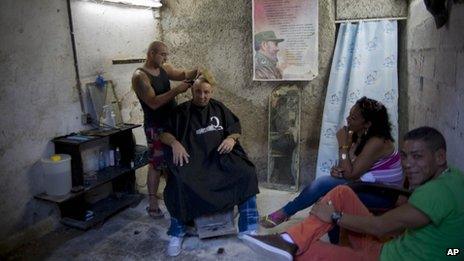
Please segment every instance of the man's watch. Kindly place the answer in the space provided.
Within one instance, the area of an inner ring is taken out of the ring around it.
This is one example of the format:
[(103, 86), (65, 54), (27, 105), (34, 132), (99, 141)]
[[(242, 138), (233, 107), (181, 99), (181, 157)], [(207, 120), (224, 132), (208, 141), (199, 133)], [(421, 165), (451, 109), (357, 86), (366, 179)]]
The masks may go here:
[(347, 158), (347, 153), (342, 153), (341, 155), (341, 159), (344, 160), (348, 159)]
[(226, 138), (230, 138), (233, 139), (236, 144), (238, 141), (238, 137), (230, 136)]
[(341, 218), (342, 218), (343, 214), (343, 212), (340, 212), (336, 211), (332, 213), (331, 216), (332, 223), (335, 225), (339, 223)]

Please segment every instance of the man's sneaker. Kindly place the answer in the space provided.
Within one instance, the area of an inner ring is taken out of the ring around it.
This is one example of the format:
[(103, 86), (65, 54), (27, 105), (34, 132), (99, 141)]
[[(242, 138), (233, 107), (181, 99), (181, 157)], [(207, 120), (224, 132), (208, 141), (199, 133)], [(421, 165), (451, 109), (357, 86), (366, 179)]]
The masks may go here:
[(183, 237), (179, 237), (171, 236), (167, 249), (167, 252), (166, 252), (168, 256), (177, 256), (180, 254), (183, 240), (184, 239)]
[(249, 235), (245, 235), (241, 238), (247, 245), (259, 255), (268, 260), (279, 261), (289, 261), (293, 260), (293, 256), (297, 250), (297, 246), (286, 241), (279, 235), (259, 235), (253, 236)]
[(248, 231), (243, 231), (238, 233), (237, 238), (239, 239), (243, 239), (243, 236), (246, 235), (250, 235), (254, 236), (259, 234), (258, 233), (257, 230), (246, 230)]

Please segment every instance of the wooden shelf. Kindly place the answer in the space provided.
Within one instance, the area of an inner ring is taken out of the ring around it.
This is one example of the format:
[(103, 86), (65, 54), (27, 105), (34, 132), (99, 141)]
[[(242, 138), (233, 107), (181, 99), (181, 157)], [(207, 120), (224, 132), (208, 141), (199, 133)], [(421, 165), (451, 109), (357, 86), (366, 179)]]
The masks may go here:
[(137, 124), (130, 124), (124, 123), (115, 128), (109, 129), (94, 129), (82, 131), (78, 134), (78, 133), (57, 137), (52, 140), (55, 144), (78, 145), (84, 144), (93, 141), (107, 137), (118, 133), (136, 128), (142, 126)]
[[(142, 199), (142, 196), (137, 193), (135, 182), (135, 170), (147, 164), (148, 160), (146, 156), (146, 146), (136, 145), (132, 129), (142, 126), (135, 124), (120, 124), (117, 128), (105, 129), (93, 129), (70, 134), (63, 136), (57, 137), (52, 140), (55, 146), (55, 153), (67, 154), (71, 156), (71, 168), (72, 186), (75, 188), (81, 188), (80, 192), (72, 193), (72, 192), (62, 196), (51, 196), (44, 193), (35, 196), (35, 198), (57, 204), (60, 210), (62, 219), (62, 223), (73, 227), (86, 230), (92, 226), (103, 221), (124, 208)], [(118, 148), (120, 152), (120, 165), (108, 167), (98, 171), (88, 172), (84, 172), (83, 165), (83, 151), (102, 145), (112, 148)], [(94, 192), (99, 193), (98, 186), (112, 182), (112, 196), (103, 195), (105, 198), (95, 203), (90, 203), (87, 198)], [(94, 214), (86, 219), (85, 213), (92, 213)]]
[[(132, 170), (131, 168), (122, 166), (114, 166), (110, 167), (107, 167), (102, 170), (90, 173), (88, 173), (84, 174), (84, 184), (85, 190), (83, 191), (88, 191), (101, 185), (110, 181), (115, 178)], [(86, 177), (90, 177), (88, 178), (86, 180)]]
[(91, 219), (85, 220), (81, 217), (64, 217), (61, 219), (61, 223), (78, 229), (87, 230), (93, 226), (99, 224), (120, 211), (129, 206), (137, 204), (145, 197), (141, 194), (123, 194), (119, 197), (111, 196), (97, 202), (89, 206), (88, 210), (93, 212), (93, 216)]
[[(46, 193), (42, 193), (35, 196), (35, 198), (55, 203), (62, 203), (69, 200), (79, 196), (99, 186), (111, 181), (115, 178), (148, 164), (148, 161), (146, 161), (132, 168), (122, 166), (118, 166), (108, 167), (100, 171), (98, 171), (93, 174), (95, 178), (90, 179), (88, 180), (84, 179), (84, 190), (74, 193), (71, 192), (65, 195), (61, 196), (55, 196), (47, 195)], [(84, 176), (89, 176), (88, 174)]]

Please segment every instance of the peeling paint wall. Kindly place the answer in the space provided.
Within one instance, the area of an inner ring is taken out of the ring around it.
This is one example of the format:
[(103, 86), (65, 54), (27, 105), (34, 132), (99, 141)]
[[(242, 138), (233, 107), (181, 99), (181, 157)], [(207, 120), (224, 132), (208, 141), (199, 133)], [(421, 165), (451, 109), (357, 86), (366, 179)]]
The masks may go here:
[(402, 17), (406, 17), (408, 10), (408, 5), (406, 0), (355, 0), (357, 1), (349, 0), (336, 0), (336, 19), (339, 20), (364, 19), (369, 18), (381, 18)]
[(243, 132), (241, 140), (252, 160), (257, 166), (261, 181), (266, 176), (267, 164), (268, 98), (273, 89), (279, 85), (296, 84), (302, 91), (301, 158), (301, 178), (305, 183), (313, 179), (320, 128), (322, 109), (325, 97), (325, 86), (328, 80), (328, 73), (335, 40), (334, 7), (331, 1), (325, 0), (319, 1), (319, 76), (311, 82), (284, 82), (276, 83), (252, 81), (252, 13), (251, 1), (224, 1), (216, 0), (194, 1), (182, 1), (168, 0), (161, 10), (161, 25), (163, 32), (163, 40), (169, 45), (171, 54), (170, 60), (175, 64), (191, 67), (198, 64), (210, 69), (215, 76), (218, 83), (218, 89), (214, 96), (221, 100), (235, 112), (241, 120)]
[(0, 2), (0, 34), (2, 38), (0, 42), (0, 109), (1, 113), (0, 154), (0, 221), (0, 241), (18, 234), (23, 230), (34, 224), (49, 228), (57, 220), (55, 216), (49, 223), (45, 221), (55, 213), (55, 206), (34, 200), (33, 196), (41, 191), (41, 174), (38, 161), (41, 157), (49, 156), (54, 150), (49, 140), (53, 137), (82, 129), (80, 118), (81, 113), (75, 81), (71, 43), (67, 15), (66, 2), (58, 0), (28, 1), (5, 0)]
[[(99, 73), (107, 80), (111, 80), (114, 84), (117, 97), (121, 101), (122, 117), (124, 122), (130, 123), (143, 124), (143, 113), (139, 102), (131, 87), (131, 80), (132, 74), (136, 68), (143, 66), (143, 63), (125, 64), (112, 64), (112, 60), (123, 59), (145, 59), (147, 48), (150, 42), (160, 37), (158, 11), (142, 7), (138, 7), (109, 3), (101, 3), (73, 0), (71, 4), (80, 77), (84, 87), (83, 91), (87, 101), (91, 101), (86, 92), (85, 84), (94, 82)], [(145, 135), (142, 128), (136, 128), (134, 132), (138, 144), (146, 144)]]
[(415, 0), (410, 3), (409, 10), (409, 17), (406, 30), (407, 40), (407, 70), (408, 92), (407, 109), (408, 115), (408, 128), (412, 129), (424, 125), (435, 127), (443, 133), (447, 141), (448, 147), (448, 159), (451, 164), (464, 169), (462, 158), (464, 154), (464, 112), (463, 108), (464, 98), (464, 4), (453, 4), (448, 24), (440, 29), (436, 28), (433, 16), (427, 11), (423, 0)]
[(267, 169), (268, 98), (273, 89), (278, 86), (292, 84), (297, 85), (302, 91), (300, 183), (306, 184), (313, 179), (317, 154), (324, 101), (335, 41), (336, 28), (335, 24), (336, 2), (338, 7), (344, 6), (343, 19), (354, 19), (372, 16), (374, 8), (376, 17), (402, 16), (407, 9), (407, 5), (401, 1), (381, 1), (380, 6), (378, 1), (364, 1), (364, 5), (349, 9), (346, 3), (351, 1), (339, 1), (323, 0), (319, 1), (319, 76), (309, 82), (252, 82), (252, 14), (251, 1), (231, 1), (209, 0), (200, 1), (188, 0), (167, 0), (161, 11), (161, 25), (163, 33), (163, 39), (171, 48), (171, 59), (174, 63), (189, 66), (200, 64), (210, 69), (216, 77), (219, 87), (214, 96), (221, 100), (227, 105), (238, 115), (242, 122), (243, 136), (242, 140), (245, 148), (258, 168), (260, 180), (265, 180)]
[[(0, 212), (0, 253), (5, 249), (25, 239), (37, 237), (53, 229), (58, 224), (59, 216), (58, 208), (53, 204), (34, 199), (33, 196), (43, 191), (41, 172), (39, 161), (41, 157), (48, 157), (54, 152), (53, 145), (50, 141), (53, 137), (79, 131), (90, 126), (81, 126), (81, 112), (76, 84), (74, 64), (66, 1), (51, 0), (43, 1), (12, 1), (0, 1), (0, 19), (2, 40), (0, 44), (0, 87), (1, 130), (0, 136)], [(112, 4), (98, 4), (90, 2), (72, 0), (71, 4), (73, 13), (74, 28), (80, 73), (85, 98), (85, 84), (94, 81), (98, 73), (102, 73), (105, 78), (115, 83), (117, 94), (122, 101), (124, 122), (143, 123), (143, 118), (139, 103), (130, 87), (131, 73), (142, 64), (112, 65), (112, 59), (145, 58), (147, 45), (157, 37), (158, 25), (155, 11)], [(141, 144), (146, 143), (142, 128), (137, 128), (137, 142)]]

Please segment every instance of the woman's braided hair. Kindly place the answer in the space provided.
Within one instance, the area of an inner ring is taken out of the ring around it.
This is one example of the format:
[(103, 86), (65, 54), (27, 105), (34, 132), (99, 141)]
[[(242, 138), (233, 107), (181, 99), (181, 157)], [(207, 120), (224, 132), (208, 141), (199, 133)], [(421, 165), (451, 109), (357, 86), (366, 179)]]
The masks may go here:
[(360, 109), (361, 114), (366, 121), (371, 123), (371, 125), (365, 134), (359, 137), (356, 136), (352, 138), (355, 143), (358, 137), (360, 140), (359, 144), (355, 151), (355, 155), (359, 155), (368, 140), (372, 137), (377, 137), (382, 138), (386, 140), (394, 141), (391, 132), (392, 131), (391, 124), (389, 120), (389, 116), (386, 107), (381, 103), (373, 99), (370, 99), (364, 96), (357, 101), (355, 105)]

